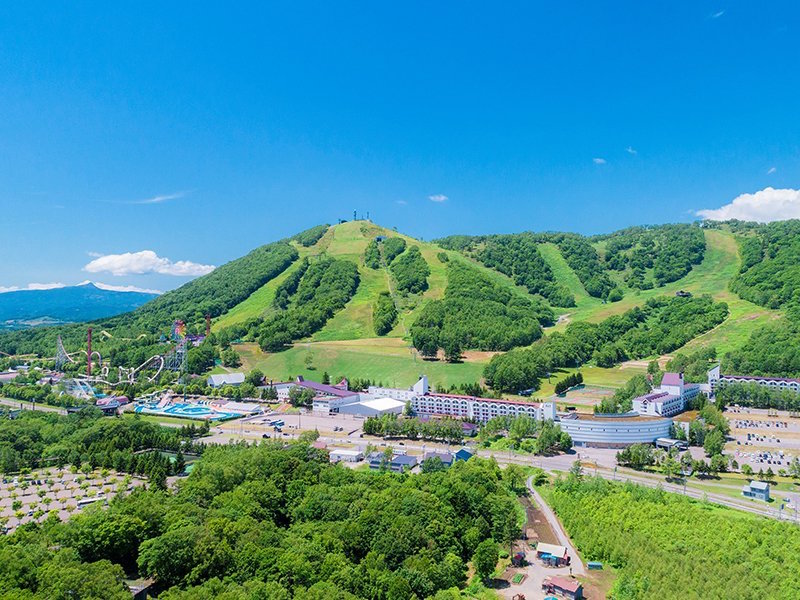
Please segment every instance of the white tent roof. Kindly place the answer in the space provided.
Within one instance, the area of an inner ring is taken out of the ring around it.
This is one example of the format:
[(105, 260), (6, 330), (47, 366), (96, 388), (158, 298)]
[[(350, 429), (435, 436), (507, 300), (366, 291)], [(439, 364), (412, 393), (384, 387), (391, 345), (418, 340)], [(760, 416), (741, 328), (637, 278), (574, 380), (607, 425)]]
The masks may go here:
[(374, 410), (380, 411), (393, 410), (405, 407), (405, 402), (389, 398), (380, 398), (378, 399), (361, 401), (360, 404)]

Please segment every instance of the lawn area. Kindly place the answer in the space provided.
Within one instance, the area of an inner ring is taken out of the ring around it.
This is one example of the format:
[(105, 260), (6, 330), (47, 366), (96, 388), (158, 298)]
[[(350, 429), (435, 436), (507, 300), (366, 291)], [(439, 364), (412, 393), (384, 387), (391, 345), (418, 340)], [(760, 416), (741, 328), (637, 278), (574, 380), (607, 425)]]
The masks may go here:
[(550, 267), (557, 281), (565, 285), (575, 297), (576, 307), (568, 309), (560, 309), (561, 312), (573, 312), (577, 310), (591, 310), (602, 306), (602, 301), (589, 295), (578, 277), (572, 269), (567, 263), (558, 247), (552, 243), (545, 243), (537, 245), (542, 256)]
[[(235, 347), (243, 362), (243, 371), (260, 368), (270, 380), (285, 380), (298, 375), (319, 381), (326, 370), (333, 379), (340, 376), (367, 378), (395, 387), (411, 387), (423, 373), (428, 376), (432, 385), (446, 386), (477, 381), (481, 379), (484, 361), (474, 361), (452, 364), (441, 361), (423, 361), (416, 356), (404, 341), (398, 338), (370, 338), (358, 340), (298, 343), (288, 350), (278, 353), (264, 353), (254, 344), (242, 344)], [(312, 368), (308, 368), (305, 360), (310, 354)]]
[(192, 419), (184, 418), (179, 418), (167, 416), (151, 415), (129, 412), (123, 412), (123, 418), (131, 419), (138, 418), (142, 420), (157, 424), (186, 426), (192, 424), (193, 422), (197, 427), (201, 422)]

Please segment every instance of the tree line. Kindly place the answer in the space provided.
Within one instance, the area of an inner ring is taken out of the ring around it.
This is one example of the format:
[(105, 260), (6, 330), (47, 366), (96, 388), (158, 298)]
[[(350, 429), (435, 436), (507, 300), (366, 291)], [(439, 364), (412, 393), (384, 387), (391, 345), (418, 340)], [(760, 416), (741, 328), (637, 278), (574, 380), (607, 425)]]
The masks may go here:
[(462, 351), (468, 349), (491, 350), (507, 350), (513, 347), (527, 345), (540, 338), (542, 333), (540, 324), (553, 324), (554, 318), (553, 311), (542, 302), (517, 294), (495, 283), (475, 267), (459, 261), (449, 261), (447, 265), (448, 282), (443, 299), (428, 302), (411, 328), (411, 335), (414, 346), (424, 357), (435, 358), (441, 347), (449, 361), (456, 361), (460, 359)]
[(391, 331), (397, 319), (397, 311), (393, 300), (388, 292), (381, 292), (372, 307), (374, 328), (377, 335), (381, 336), (385, 335)]
[(561, 332), (555, 332), (527, 348), (515, 350), (493, 357), (484, 369), (484, 377), (489, 385), (499, 391), (514, 392), (527, 389), (538, 389), (542, 377), (558, 368), (579, 366), (591, 360), (599, 366), (608, 367), (625, 360), (643, 358), (672, 351), (724, 321), (728, 313), (727, 304), (715, 302), (710, 296), (686, 298), (661, 296), (649, 299), (643, 307), (635, 307), (622, 314), (609, 317), (600, 323), (572, 322)]
[(420, 293), (428, 289), (428, 283), (427, 279), (431, 272), (429, 266), (421, 254), (419, 250), (418, 246), (411, 246), (406, 251), (391, 262), (390, 269), (396, 281), (397, 290), (402, 293)]
[(606, 242), (604, 262), (610, 270), (626, 272), (625, 281), (628, 286), (635, 289), (651, 289), (682, 278), (690, 272), (694, 265), (700, 264), (703, 260), (706, 246), (703, 230), (695, 224), (669, 224), (657, 226), (640, 226), (624, 229), (607, 235), (597, 236), (591, 239)]
[(249, 324), (249, 336), (257, 340), (262, 350), (273, 352), (283, 350), (295, 340), (309, 336), (323, 327), (327, 321), (351, 299), (359, 284), (360, 279), (356, 265), (348, 260), (338, 259), (323, 256), (309, 265), (300, 279), (295, 292), (290, 297), (290, 303), (286, 309)]
[(462, 441), (464, 436), (461, 421), (449, 418), (422, 420), (418, 418), (406, 418), (400, 419), (395, 415), (383, 415), (379, 417), (369, 417), (364, 421), (363, 430), (365, 434), (378, 436), (386, 438), (405, 438), (413, 440), (420, 439), (428, 441), (441, 441), (454, 444)]
[(321, 224), (303, 231), (290, 238), (305, 247), (309, 247), (315, 245), (329, 229), (329, 224)]
[(163, 476), (172, 474), (171, 462), (158, 452), (145, 452), (141, 451), (159, 450), (200, 454), (204, 447), (194, 442), (193, 437), (208, 431), (207, 427), (178, 429), (166, 428), (135, 418), (104, 418), (99, 410), (89, 407), (67, 416), (35, 411), (23, 411), (14, 419), (0, 418), (0, 472), (11, 473), (24, 469), (33, 469), (45, 466), (63, 467), (67, 465), (112, 468), (124, 472)]

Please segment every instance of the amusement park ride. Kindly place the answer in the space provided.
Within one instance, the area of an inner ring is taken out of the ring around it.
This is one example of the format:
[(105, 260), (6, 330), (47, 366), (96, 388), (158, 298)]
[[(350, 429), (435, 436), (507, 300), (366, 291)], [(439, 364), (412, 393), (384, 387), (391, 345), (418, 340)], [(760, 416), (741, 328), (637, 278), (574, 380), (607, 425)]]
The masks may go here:
[[(177, 320), (172, 324), (169, 340), (176, 345), (168, 352), (152, 356), (137, 367), (117, 367), (118, 373), (118, 381), (114, 383), (108, 381), (109, 369), (109, 363), (104, 363), (100, 352), (92, 350), (92, 327), (88, 328), (87, 334), (86, 363), (86, 375), (77, 375), (76, 380), (87, 383), (99, 383), (113, 387), (126, 384), (133, 384), (143, 379), (149, 383), (155, 381), (164, 370), (186, 373), (187, 345), (203, 339), (195, 336), (189, 336), (186, 332), (186, 326), (183, 321)], [(83, 352), (68, 353), (64, 347), (61, 335), (57, 339), (57, 349), (55, 359), (55, 369), (61, 372), (67, 363), (77, 364), (76, 356)], [(206, 336), (210, 331), (210, 320), (207, 316), (206, 323)], [(94, 363), (98, 370), (93, 375)]]

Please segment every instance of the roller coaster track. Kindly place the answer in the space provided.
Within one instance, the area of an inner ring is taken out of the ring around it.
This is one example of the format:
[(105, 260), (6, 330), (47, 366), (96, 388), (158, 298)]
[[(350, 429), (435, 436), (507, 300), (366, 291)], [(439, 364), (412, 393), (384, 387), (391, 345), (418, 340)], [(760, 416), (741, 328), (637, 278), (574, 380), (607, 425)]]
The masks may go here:
[(58, 336), (57, 341), (57, 351), (55, 361), (56, 370), (62, 370), (64, 365), (69, 362), (74, 364), (76, 362), (65, 349), (63, 343), (61, 336)]
[(116, 338), (109, 332), (105, 330), (100, 330), (99, 334), (104, 336), (107, 338), (115, 339), (125, 341), (133, 341), (141, 339), (147, 337), (147, 334), (141, 334), (134, 338)]

